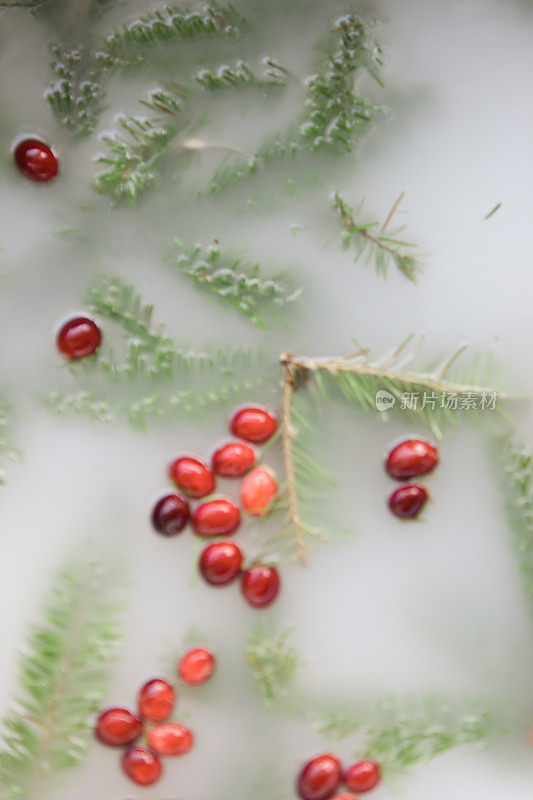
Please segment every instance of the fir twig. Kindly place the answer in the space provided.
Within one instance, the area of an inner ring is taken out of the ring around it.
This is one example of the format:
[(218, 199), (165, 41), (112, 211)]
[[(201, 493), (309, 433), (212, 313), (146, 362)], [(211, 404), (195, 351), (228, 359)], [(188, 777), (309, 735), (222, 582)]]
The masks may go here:
[(530, 610), (533, 614), (533, 456), (522, 440), (516, 439), (509, 435), (502, 440), (502, 458), (504, 469), (504, 479), (505, 505), (509, 524), (515, 536), (515, 542), (524, 589), (528, 597)]
[(287, 285), (287, 277), (278, 275), (267, 279), (261, 278), (261, 269), (259, 265), (246, 262), (222, 251), (217, 247), (209, 247), (205, 248), (198, 244), (191, 247), (184, 247), (179, 239), (174, 240), (181, 250), (174, 263), (179, 270), (186, 275), (205, 293), (229, 305), (264, 330), (269, 330), (265, 317), (269, 317), (276, 323), (286, 321), (286, 311), (293, 308), (295, 302), (301, 293), (301, 289), (295, 290)]
[(43, 622), (33, 630), (20, 662), (21, 686), (16, 705), (3, 720), (3, 748), (0, 752), (0, 770), (1, 796), (7, 800), (40, 796), (42, 779), (50, 773), (75, 766), (82, 760), (88, 747), (89, 733), (94, 722), (93, 716), (99, 708), (106, 689), (108, 667), (117, 638), (116, 609), (108, 602), (105, 574), (97, 565), (76, 564), (61, 573), (45, 608)]
[(348, 248), (354, 241), (356, 250), (355, 262), (366, 253), (367, 260), (373, 260), (377, 273), (382, 277), (387, 277), (389, 267), (392, 263), (411, 281), (416, 282), (417, 274), (421, 268), (417, 246), (398, 237), (403, 229), (399, 228), (392, 232), (386, 231), (403, 195), (401, 195), (393, 206), (384, 224), (380, 226), (379, 222), (358, 222), (355, 217), (360, 208), (355, 211), (348, 206), (339, 192), (335, 192), (333, 199), (333, 207), (338, 213), (343, 226), (341, 241), (343, 247)]
[(351, 151), (359, 137), (368, 127), (380, 110), (357, 93), (355, 89), (355, 82), (360, 72), (366, 72), (374, 77), (380, 84), (381, 51), (378, 45), (370, 39), (368, 29), (358, 17), (348, 14), (337, 21), (332, 32), (335, 36), (330, 51), (325, 57), (315, 73), (306, 80), (304, 106), (298, 123), (287, 130), (268, 138), (253, 155), (224, 166), (216, 173), (210, 184), (210, 192), (216, 193), (226, 186), (235, 184), (247, 177), (265, 169), (269, 165), (310, 150), (316, 152), (335, 152)]
[(245, 658), (250, 668), (255, 686), (266, 704), (270, 704), (277, 700), (284, 693), (295, 678), (301, 667), (301, 660), (297, 650), (290, 644), (289, 640), (292, 630), (288, 628), (277, 635), (273, 635), (264, 629), (255, 631), (249, 636), (244, 653)]
[(266, 56), (260, 60), (260, 72), (255, 71), (245, 60), (238, 60), (234, 66), (224, 65), (215, 70), (206, 68), (199, 69), (193, 76), (193, 80), (208, 90), (217, 90), (229, 87), (247, 87), (251, 86), (260, 87), (285, 86), (288, 73), (273, 57)]
[(438, 438), (442, 438), (444, 426), (454, 421), (459, 411), (489, 411), (495, 409), (505, 396), (483, 382), (483, 374), (492, 372), (490, 359), (485, 366), (474, 360), (468, 374), (460, 380), (453, 380), (448, 377), (457, 359), (465, 350), (464, 345), (442, 364), (430, 369), (415, 371), (411, 366), (418, 354), (419, 345), (409, 348), (414, 338), (410, 336), (391, 353), (379, 359), (370, 359), (367, 351), (359, 348), (353, 355), (337, 358), (318, 358), (296, 357), (283, 353), (282, 361), (286, 369), (313, 377), (320, 396), (327, 397), (332, 387), (351, 403), (364, 410), (379, 410), (377, 403), (382, 397), (377, 393), (383, 391), (390, 409), (397, 403), (400, 409), (427, 424)]
[(213, 3), (205, 6), (200, 12), (174, 6), (167, 6), (148, 13), (122, 26), (107, 37), (103, 43), (103, 48), (111, 54), (119, 55), (160, 42), (168, 42), (174, 40), (184, 41), (211, 35), (236, 36), (246, 21), (231, 4), (223, 7)]

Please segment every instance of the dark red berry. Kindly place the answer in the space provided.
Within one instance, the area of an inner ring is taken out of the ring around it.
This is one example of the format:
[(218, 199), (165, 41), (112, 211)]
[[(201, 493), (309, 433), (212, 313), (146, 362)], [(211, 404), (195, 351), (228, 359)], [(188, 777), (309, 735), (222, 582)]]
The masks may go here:
[(396, 516), (402, 518), (415, 518), (424, 506), (428, 498), (427, 490), (422, 486), (418, 484), (409, 484), (400, 487), (391, 494), (388, 502), (391, 512)]
[(240, 526), (240, 511), (236, 504), (230, 499), (221, 497), (206, 501), (197, 506), (192, 515), (192, 520), (196, 535), (209, 537), (216, 536), (226, 536), (231, 534)]
[(277, 494), (278, 488), (278, 484), (271, 472), (264, 467), (257, 467), (243, 479), (240, 491), (240, 498), (243, 509), (253, 516), (261, 516), (266, 513)]
[(216, 666), (216, 661), (215, 657), (209, 650), (200, 647), (196, 647), (187, 652), (179, 661), (178, 670), (178, 674), (181, 680), (190, 685), (199, 685), (205, 683), (212, 675)]
[(256, 565), (243, 573), (241, 584), (242, 592), (247, 602), (254, 607), (261, 608), (270, 605), (276, 598), (279, 592), (280, 586), (280, 581), (279, 574), (276, 568), (264, 565)]
[(147, 742), (150, 748), (160, 755), (167, 756), (172, 756), (185, 754), (192, 748), (194, 740), (192, 732), (184, 726), (177, 723), (170, 722), (160, 724), (153, 727), (149, 732), (147, 738)]
[(154, 507), (152, 513), (152, 523), (154, 528), (160, 533), (166, 536), (173, 536), (179, 534), (184, 528), (189, 518), (190, 511), (188, 502), (182, 497), (176, 494), (168, 494), (161, 498)]
[(227, 541), (212, 543), (206, 546), (200, 555), (199, 564), (199, 570), (202, 576), (209, 584), (220, 586), (228, 584), (235, 579), (241, 570), (242, 560), (242, 553), (239, 547), (235, 543)]
[(431, 444), (425, 440), (415, 439), (409, 439), (399, 444), (391, 450), (386, 462), (386, 470), (392, 477), (401, 480), (410, 479), (417, 476), (429, 473), (435, 468), (439, 460), (438, 450)]
[(227, 478), (240, 477), (244, 475), (250, 469), (254, 466), (256, 455), (255, 450), (249, 445), (242, 442), (229, 442), (216, 450), (212, 458), (212, 467), (214, 472), (219, 475)]
[(56, 340), (58, 349), (64, 356), (70, 360), (75, 360), (89, 356), (95, 353), (101, 344), (102, 338), (101, 331), (94, 321), (85, 317), (78, 317), (72, 319), (65, 323), (59, 332)]
[(265, 408), (257, 407), (245, 407), (237, 411), (232, 418), (230, 424), (230, 430), (233, 435), (253, 443), (264, 443), (273, 436), (277, 429), (277, 420), (274, 414)]
[(157, 756), (145, 748), (140, 746), (135, 746), (126, 751), (122, 758), (122, 766), (124, 771), (135, 783), (145, 786), (153, 784), (160, 778), (162, 771), (162, 766)]
[(142, 723), (140, 719), (127, 709), (117, 707), (108, 709), (102, 712), (98, 717), (95, 728), (95, 733), (98, 739), (103, 743), (112, 746), (123, 746), (133, 743), (140, 735), (142, 731)]
[(363, 792), (371, 790), (378, 785), (381, 779), (381, 774), (378, 764), (372, 761), (366, 760), (362, 760), (352, 765), (346, 770), (345, 777), (345, 782), (348, 789), (354, 792)]
[(302, 800), (329, 800), (335, 793), (340, 783), (342, 775), (342, 770), (340, 762), (334, 755), (327, 753), (318, 756), (305, 764), (299, 775), (297, 785), (297, 791)]
[(215, 480), (213, 474), (206, 464), (198, 459), (191, 457), (185, 456), (179, 458), (172, 462), (169, 468), (169, 475), (171, 480), (188, 495), (194, 498), (200, 498), (208, 495), (213, 492), (215, 485)]
[(32, 138), (28, 138), (20, 142), (17, 146), (14, 152), (14, 160), (16, 165), (22, 174), (26, 177), (37, 182), (46, 182), (51, 180), (57, 175), (59, 167), (58, 160), (49, 146), (40, 140)]
[(172, 686), (164, 679), (153, 679), (143, 685), (139, 692), (138, 700), (139, 712), (144, 718), (153, 722), (158, 722), (166, 720), (171, 714), (175, 704), (175, 692)]

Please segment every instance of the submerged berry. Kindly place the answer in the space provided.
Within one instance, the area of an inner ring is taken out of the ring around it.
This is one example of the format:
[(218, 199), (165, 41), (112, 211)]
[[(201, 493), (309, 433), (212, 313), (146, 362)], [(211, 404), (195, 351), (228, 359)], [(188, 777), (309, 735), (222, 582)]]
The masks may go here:
[(92, 319), (85, 317), (77, 317), (66, 322), (58, 333), (56, 341), (59, 352), (70, 360), (77, 360), (94, 354), (101, 344), (102, 338), (100, 329)]
[(206, 464), (199, 460), (193, 457), (184, 456), (175, 460), (170, 464), (169, 471), (169, 476), (176, 486), (181, 489), (188, 495), (194, 498), (202, 498), (212, 493), (215, 486), (215, 482), (213, 474)]
[(192, 520), (196, 535), (209, 537), (214, 536), (226, 536), (231, 534), (239, 527), (241, 518), (239, 508), (231, 499), (222, 497), (206, 501), (197, 506), (192, 515)]
[(372, 761), (366, 760), (362, 760), (352, 765), (346, 770), (345, 777), (345, 782), (348, 789), (354, 792), (363, 792), (368, 791), (377, 786), (381, 778), (380, 770), (378, 764)]
[(164, 679), (153, 679), (144, 684), (140, 689), (138, 698), (139, 712), (144, 718), (153, 722), (159, 722), (167, 719), (172, 712), (175, 702), (175, 692), (172, 686)]
[(153, 727), (149, 732), (147, 738), (147, 742), (150, 748), (160, 755), (167, 756), (181, 755), (187, 753), (193, 745), (193, 734), (189, 729), (182, 725), (177, 723), (170, 722), (160, 724)]
[(162, 766), (157, 756), (145, 748), (140, 746), (135, 746), (126, 751), (122, 758), (122, 766), (125, 772), (135, 783), (145, 786), (153, 784), (160, 778), (162, 771)]
[(274, 414), (267, 409), (259, 407), (244, 407), (237, 411), (232, 418), (230, 424), (230, 429), (232, 434), (247, 441), (260, 444), (265, 442), (273, 436), (277, 429), (277, 420)]
[(154, 528), (160, 533), (166, 536), (173, 536), (179, 534), (184, 528), (189, 518), (190, 511), (188, 502), (182, 497), (176, 494), (169, 494), (159, 499), (152, 511), (152, 523)]
[(180, 659), (178, 667), (178, 674), (181, 680), (189, 685), (200, 685), (206, 682), (212, 675), (216, 666), (216, 658), (207, 648), (197, 647), (190, 650)]
[(263, 565), (255, 565), (243, 573), (241, 584), (242, 593), (247, 602), (254, 607), (261, 608), (270, 605), (276, 598), (279, 592), (280, 586), (280, 580), (278, 570), (274, 567)]
[(424, 506), (428, 498), (427, 490), (422, 486), (418, 484), (410, 484), (400, 487), (392, 493), (389, 499), (388, 504), (391, 511), (395, 516), (402, 518), (413, 518), (417, 516)]
[(16, 165), (21, 173), (26, 177), (37, 182), (46, 182), (51, 180), (58, 174), (59, 166), (58, 160), (49, 145), (35, 138), (29, 138), (20, 142), (15, 149), (13, 156)]
[(269, 507), (277, 495), (278, 485), (275, 479), (269, 470), (263, 467), (256, 467), (251, 473), (244, 478), (241, 485), (240, 494), (241, 503), (245, 511), (254, 516), (260, 516), (267, 512)]
[(297, 791), (302, 800), (329, 800), (335, 793), (340, 783), (342, 775), (342, 770), (340, 762), (334, 755), (327, 753), (318, 756), (305, 764), (299, 775), (297, 783)]
[(133, 743), (140, 735), (142, 731), (142, 722), (138, 717), (128, 710), (120, 707), (115, 707), (103, 711), (98, 717), (95, 728), (95, 733), (98, 739), (103, 743), (112, 746), (123, 746)]
[(221, 476), (229, 478), (240, 477), (246, 474), (254, 465), (256, 457), (255, 450), (248, 444), (241, 442), (229, 442), (216, 450), (212, 458), (212, 468), (215, 473)]
[(415, 439), (410, 439), (404, 441), (393, 448), (390, 452), (386, 462), (386, 470), (392, 477), (401, 480), (408, 479), (431, 472), (437, 466), (439, 459), (438, 449), (425, 440)]
[(235, 543), (227, 541), (212, 543), (206, 546), (200, 555), (199, 564), (199, 570), (202, 576), (209, 584), (220, 586), (228, 584), (236, 578), (240, 571), (242, 563), (242, 553), (239, 547)]

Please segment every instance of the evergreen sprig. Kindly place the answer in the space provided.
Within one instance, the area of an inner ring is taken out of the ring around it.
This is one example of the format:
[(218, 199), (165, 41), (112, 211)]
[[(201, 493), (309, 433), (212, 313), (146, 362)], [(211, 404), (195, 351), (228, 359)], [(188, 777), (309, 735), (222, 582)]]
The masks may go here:
[(341, 153), (352, 150), (356, 142), (381, 110), (358, 94), (354, 87), (359, 73), (366, 72), (380, 82), (379, 71), (382, 63), (380, 46), (371, 40), (366, 25), (357, 17), (349, 13), (336, 22), (332, 32), (336, 37), (333, 41), (331, 49), (317, 69), (306, 81), (304, 106), (298, 122), (283, 132), (267, 138), (254, 155), (226, 164), (216, 173), (210, 184), (210, 192), (216, 193), (226, 186), (235, 184), (247, 177), (263, 170), (269, 165), (308, 151)]
[(328, 398), (332, 391), (360, 409), (366, 411), (379, 411), (383, 418), (387, 419), (387, 411), (380, 411), (378, 401), (386, 400), (389, 410), (395, 406), (428, 426), (437, 438), (442, 438), (445, 427), (455, 422), (459, 413), (466, 410), (473, 415), (498, 409), (505, 396), (489, 385), (494, 372), (491, 358), (474, 358), (467, 370), (459, 371), (455, 363), (466, 349), (466, 345), (460, 347), (451, 356), (429, 368), (413, 369), (423, 338), (416, 343), (412, 334), (394, 350), (380, 358), (370, 359), (368, 350), (360, 348), (352, 355), (339, 358), (311, 359), (283, 354), (282, 361), (293, 375), (303, 374), (313, 378), (318, 397)]
[(199, 244), (186, 248), (178, 238), (174, 241), (181, 249), (173, 263), (180, 271), (191, 279), (204, 293), (221, 301), (225, 305), (229, 305), (264, 330), (268, 330), (266, 316), (278, 324), (287, 321), (287, 313), (293, 309), (295, 302), (301, 293), (300, 289), (295, 290), (289, 286), (287, 277), (279, 275), (264, 279), (261, 275), (261, 267), (257, 264), (246, 262), (222, 251), (217, 247), (203, 247)]
[(102, 49), (114, 55), (121, 55), (130, 51), (160, 42), (168, 42), (174, 40), (184, 41), (206, 36), (219, 35), (232, 37), (238, 35), (242, 26), (247, 25), (244, 17), (230, 4), (223, 6), (213, 3), (205, 6), (200, 12), (174, 6), (167, 6), (148, 13), (124, 25), (105, 38)]
[(260, 71), (255, 70), (244, 60), (239, 60), (232, 66), (226, 64), (216, 69), (202, 68), (193, 74), (193, 80), (208, 90), (217, 90), (229, 87), (247, 87), (251, 86), (260, 87), (285, 86), (287, 79), (288, 71), (272, 57), (264, 56), (260, 61)]
[[(102, 275), (87, 289), (85, 297), (86, 304), (95, 315), (115, 323), (122, 333), (121, 349), (126, 351), (122, 358), (115, 356), (106, 336), (102, 349), (93, 356), (69, 363), (69, 370), (77, 380), (91, 379), (93, 384), (71, 392), (52, 391), (45, 398), (45, 405), (61, 414), (73, 411), (99, 422), (109, 422), (122, 418), (135, 427), (144, 429), (149, 421), (186, 415), (204, 416), (213, 408), (240, 402), (256, 391), (271, 391), (276, 382), (276, 368), (266, 364), (260, 353), (241, 348), (193, 350), (180, 346), (158, 325), (153, 323), (153, 306), (144, 301), (135, 287), (116, 276)], [(99, 377), (109, 379), (103, 387)]]
[(484, 709), (474, 708), (466, 714), (457, 712), (451, 703), (440, 698), (431, 698), (420, 701), (412, 701), (404, 705), (391, 701), (382, 705), (381, 719), (375, 724), (368, 727), (365, 732), (364, 757), (378, 762), (387, 771), (403, 771), (417, 764), (428, 761), (456, 747), (471, 743), (487, 744), (495, 732), (494, 720), (489, 712)]
[(357, 220), (362, 204), (355, 210), (349, 207), (339, 192), (335, 192), (333, 199), (333, 208), (338, 212), (343, 228), (341, 239), (342, 246), (346, 249), (355, 244), (356, 249), (355, 262), (365, 254), (367, 262), (372, 261), (379, 276), (386, 277), (392, 264), (406, 277), (416, 283), (417, 275), (421, 268), (417, 245), (399, 238), (403, 228), (399, 228), (389, 233), (387, 229), (403, 195), (398, 198), (384, 224), (377, 222), (361, 222)]
[(42, 779), (51, 773), (75, 766), (82, 760), (87, 750), (95, 714), (99, 708), (107, 687), (108, 668), (118, 637), (115, 607), (110, 603), (105, 572), (95, 564), (80, 563), (70, 566), (60, 574), (45, 608), (43, 621), (33, 629), (20, 662), (20, 687), (15, 705), (3, 720), (3, 744), (0, 754), (0, 796), (5, 800), (40, 796)]
[(153, 114), (151, 118), (134, 116), (118, 118), (119, 130), (110, 136), (106, 135), (102, 139), (109, 149), (109, 155), (102, 155), (97, 159), (97, 163), (104, 165), (104, 169), (96, 175), (94, 183), (98, 191), (109, 195), (119, 202), (123, 201), (130, 202), (134, 201), (154, 184), (156, 177), (155, 167), (166, 154), (172, 139), (190, 123), (183, 98), (164, 89), (158, 89), (153, 91), (143, 103)]
[(533, 455), (522, 440), (508, 436), (502, 440), (502, 458), (504, 469), (504, 479), (505, 505), (509, 524), (514, 533), (516, 546), (524, 589), (528, 597), (530, 610), (533, 614)]
[(296, 677), (301, 668), (302, 664), (298, 651), (289, 641), (292, 632), (290, 628), (275, 635), (264, 629), (257, 630), (251, 633), (248, 639), (244, 653), (247, 662), (256, 688), (266, 704), (270, 705), (282, 696)]

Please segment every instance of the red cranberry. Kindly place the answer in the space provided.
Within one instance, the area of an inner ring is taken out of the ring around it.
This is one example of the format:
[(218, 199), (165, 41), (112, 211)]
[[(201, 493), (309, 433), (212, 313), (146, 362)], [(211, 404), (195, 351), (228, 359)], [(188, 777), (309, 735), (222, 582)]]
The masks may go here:
[(221, 497), (201, 503), (194, 511), (192, 517), (193, 526), (197, 535), (209, 537), (214, 536), (226, 536), (231, 534), (240, 526), (240, 511), (236, 504), (230, 499)]
[(191, 731), (181, 724), (171, 722), (157, 725), (150, 730), (147, 737), (147, 742), (150, 748), (160, 755), (169, 756), (181, 755), (187, 753), (193, 745), (193, 735)]
[(269, 470), (263, 467), (256, 467), (251, 473), (244, 478), (241, 485), (240, 494), (241, 503), (245, 511), (254, 516), (261, 516), (268, 511), (269, 507), (277, 495), (278, 485), (275, 479)]
[(101, 331), (94, 321), (85, 317), (77, 317), (66, 322), (58, 333), (56, 341), (58, 349), (68, 360), (75, 360), (89, 356), (94, 354), (101, 344), (102, 338)]
[(256, 565), (243, 573), (241, 585), (242, 592), (247, 602), (251, 605), (258, 608), (265, 607), (271, 604), (276, 598), (279, 592), (280, 586), (280, 581), (279, 574), (276, 568), (264, 565)]
[(140, 735), (142, 731), (142, 724), (140, 719), (128, 710), (123, 708), (111, 708), (102, 712), (98, 717), (95, 728), (95, 733), (98, 739), (103, 743), (112, 746), (123, 746), (133, 743)]
[(236, 578), (240, 571), (242, 563), (242, 553), (239, 547), (235, 543), (227, 541), (212, 543), (206, 546), (202, 552), (199, 561), (199, 571), (208, 584), (221, 586), (228, 584)]
[(302, 800), (327, 800), (333, 796), (339, 785), (342, 775), (342, 769), (339, 760), (331, 754), (327, 753), (318, 756), (305, 764), (300, 773), (298, 778), (297, 787), (298, 793)]
[(390, 451), (386, 464), (386, 470), (392, 477), (401, 480), (410, 479), (416, 476), (426, 474), (432, 471), (438, 463), (439, 459), (438, 450), (427, 441), (416, 439), (404, 440)]
[(188, 502), (182, 497), (176, 494), (168, 494), (163, 497), (157, 502), (152, 511), (152, 523), (154, 528), (160, 533), (166, 536), (173, 536), (179, 534), (184, 528), (189, 518), (190, 511)]
[(230, 429), (232, 434), (247, 441), (260, 444), (265, 442), (273, 436), (277, 429), (277, 420), (274, 414), (265, 408), (255, 407), (246, 407), (237, 411), (232, 418), (230, 424)]
[(157, 756), (145, 748), (140, 746), (135, 746), (126, 751), (122, 758), (122, 766), (125, 772), (135, 783), (145, 786), (153, 784), (160, 778), (162, 771), (162, 766)]
[(188, 495), (194, 498), (201, 498), (212, 493), (215, 486), (214, 476), (206, 464), (196, 458), (184, 456), (179, 458), (172, 462), (169, 468), (169, 475), (171, 480)]
[(175, 692), (173, 688), (166, 680), (160, 679), (153, 679), (144, 684), (141, 688), (139, 692), (138, 702), (140, 714), (145, 718), (153, 722), (159, 722), (167, 719), (172, 712), (175, 702)]
[(219, 475), (227, 478), (240, 477), (244, 475), (250, 468), (254, 466), (256, 455), (255, 450), (249, 445), (242, 442), (229, 442), (216, 450), (212, 458), (212, 467), (214, 472)]
[(20, 142), (17, 146), (14, 152), (14, 160), (21, 173), (26, 177), (37, 182), (46, 182), (51, 180), (57, 175), (59, 167), (58, 160), (48, 145), (37, 139), (29, 138)]
[(391, 494), (388, 502), (391, 512), (396, 516), (402, 518), (415, 518), (424, 506), (428, 498), (427, 490), (422, 486), (418, 484), (409, 484), (400, 487)]
[(345, 782), (348, 789), (354, 792), (364, 792), (372, 789), (377, 786), (381, 779), (381, 774), (378, 764), (372, 761), (366, 760), (362, 760), (352, 765), (346, 770), (345, 777)]
[(184, 682), (190, 685), (199, 685), (205, 683), (212, 675), (216, 666), (216, 661), (215, 657), (209, 650), (200, 647), (196, 647), (187, 652), (179, 661), (178, 672), (180, 679)]

